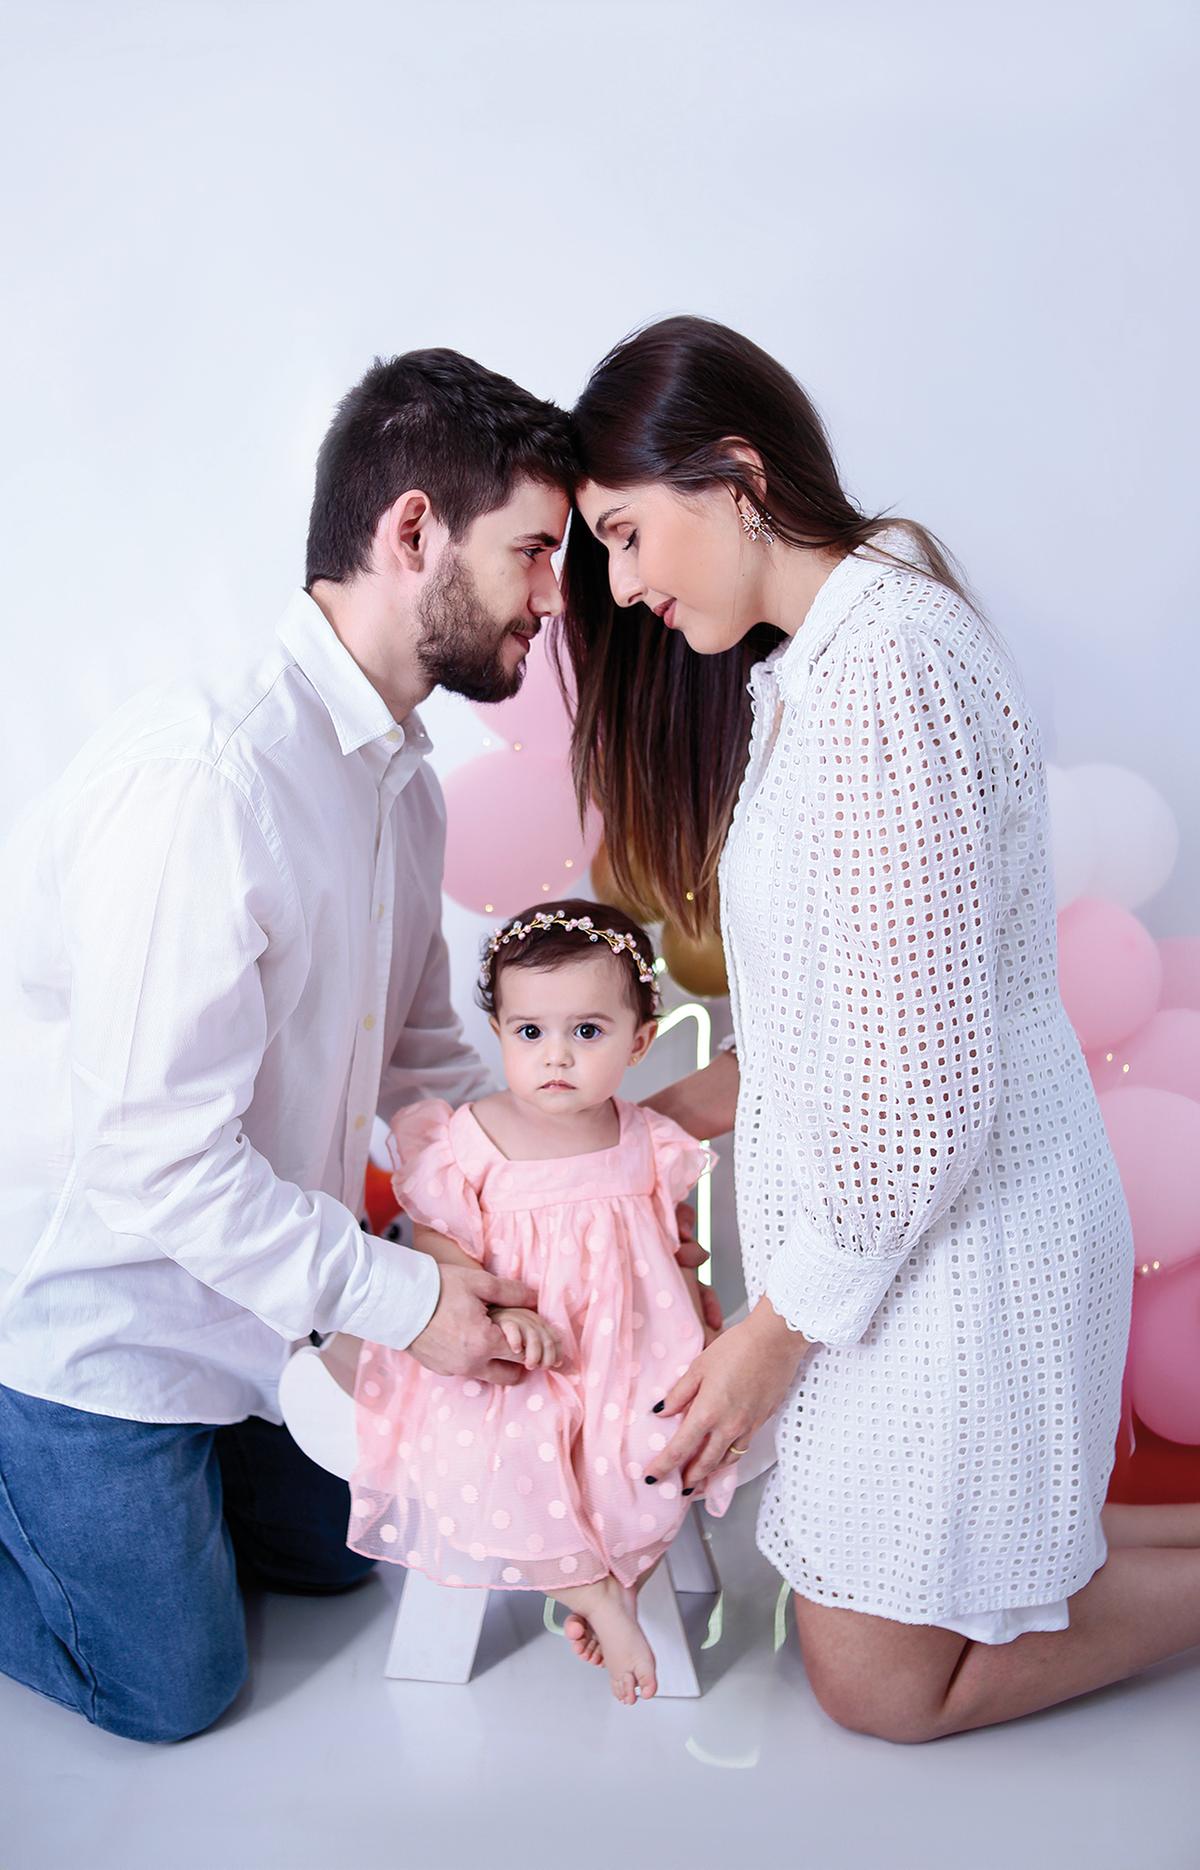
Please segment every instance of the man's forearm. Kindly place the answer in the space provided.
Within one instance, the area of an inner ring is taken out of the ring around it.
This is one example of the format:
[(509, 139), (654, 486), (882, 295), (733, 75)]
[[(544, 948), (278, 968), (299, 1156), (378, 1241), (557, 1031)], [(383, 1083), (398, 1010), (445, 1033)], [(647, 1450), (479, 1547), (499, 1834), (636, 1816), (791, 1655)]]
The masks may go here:
[(730, 1051), (718, 1055), (709, 1065), (642, 1100), (647, 1106), (670, 1118), (696, 1138), (706, 1139), (726, 1134), (733, 1128), (740, 1078), (736, 1055)]

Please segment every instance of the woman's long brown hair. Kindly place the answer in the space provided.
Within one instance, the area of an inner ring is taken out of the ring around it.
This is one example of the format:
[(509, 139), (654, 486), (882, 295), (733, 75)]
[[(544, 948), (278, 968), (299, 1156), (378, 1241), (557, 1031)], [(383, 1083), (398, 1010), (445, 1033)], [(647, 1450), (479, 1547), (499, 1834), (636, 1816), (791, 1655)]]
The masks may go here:
[[(610, 869), (623, 898), (646, 920), (668, 919), (695, 937), (718, 928), (717, 868), (747, 756), (751, 717), (747, 683), (750, 667), (783, 639), (780, 630), (758, 624), (733, 650), (701, 657), (642, 605), (618, 609), (609, 590), (607, 553), (575, 512), (570, 527), (563, 572), (565, 613), (551, 643), (560, 671), (569, 662), (577, 695), (571, 762), (581, 815), (590, 799), (601, 809)], [(796, 547), (856, 549), (890, 526), (904, 526), (914, 539), (914, 563), (972, 602), (937, 538), (913, 521), (863, 515), (843, 490), (822, 421), (800, 386), (779, 362), (732, 329), (699, 317), (679, 315), (624, 338), (598, 365), (573, 411), (581, 477), (618, 490), (658, 482), (686, 495), (723, 485), (758, 509), (778, 539)], [(764, 460), (765, 488), (760, 488), (729, 443), (750, 443)]]

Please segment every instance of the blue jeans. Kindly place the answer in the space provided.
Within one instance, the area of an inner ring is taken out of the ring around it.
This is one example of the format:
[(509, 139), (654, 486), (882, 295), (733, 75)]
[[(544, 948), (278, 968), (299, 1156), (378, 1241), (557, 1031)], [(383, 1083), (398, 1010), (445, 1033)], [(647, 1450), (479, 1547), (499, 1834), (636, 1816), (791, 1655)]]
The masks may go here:
[(248, 1671), (241, 1584), (320, 1595), (347, 1589), (374, 1567), (345, 1545), (350, 1499), (346, 1483), (309, 1461), (285, 1429), (253, 1417), (233, 1426), (142, 1424), (36, 1399), (0, 1386), (0, 1671), (119, 1735), (153, 1742), (182, 1739), (211, 1725), (236, 1697)]

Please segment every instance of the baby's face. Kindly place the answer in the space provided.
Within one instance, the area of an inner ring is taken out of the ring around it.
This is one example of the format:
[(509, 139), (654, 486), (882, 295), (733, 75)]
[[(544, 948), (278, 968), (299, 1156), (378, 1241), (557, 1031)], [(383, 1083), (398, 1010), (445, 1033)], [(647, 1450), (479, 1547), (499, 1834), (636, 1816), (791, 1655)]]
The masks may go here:
[(605, 947), (601, 953), (590, 953), (550, 969), (514, 968), (505, 971), (499, 985), (500, 1003), (492, 1023), (500, 1038), (506, 1082), (513, 1095), (539, 1112), (568, 1116), (598, 1106), (614, 1095), (627, 1068), (643, 1056), (655, 1033), (654, 1023), (641, 1024), (626, 995), (620, 970), (634, 965), (625, 955), (616, 956)]

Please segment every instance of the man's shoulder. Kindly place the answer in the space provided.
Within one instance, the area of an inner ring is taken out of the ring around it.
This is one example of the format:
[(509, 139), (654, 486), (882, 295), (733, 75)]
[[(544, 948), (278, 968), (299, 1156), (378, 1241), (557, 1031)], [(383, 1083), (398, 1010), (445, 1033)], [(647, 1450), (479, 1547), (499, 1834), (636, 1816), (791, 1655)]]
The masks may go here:
[(258, 793), (269, 776), (272, 762), (311, 744), (314, 749), (334, 740), (324, 710), (311, 708), (296, 666), (276, 645), (235, 665), (208, 668), (149, 684), (127, 699), (95, 730), (64, 772), (58, 790), (69, 797), (114, 770), (136, 764), (173, 761), (207, 765), (217, 774)]

